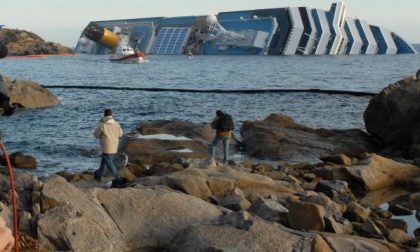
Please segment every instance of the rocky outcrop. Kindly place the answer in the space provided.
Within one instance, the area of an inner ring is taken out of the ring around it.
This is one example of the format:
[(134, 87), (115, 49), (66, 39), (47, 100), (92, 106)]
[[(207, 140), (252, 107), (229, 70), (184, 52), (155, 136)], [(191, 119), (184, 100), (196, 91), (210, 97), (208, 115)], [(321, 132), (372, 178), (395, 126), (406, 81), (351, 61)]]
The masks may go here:
[(420, 157), (420, 119), (418, 115), (420, 112), (420, 81), (411, 78), (407, 78), (385, 88), (370, 101), (368, 106), (364, 113), (364, 119), (367, 132), (380, 141), (385, 145), (399, 148), (404, 150), (413, 157)]
[(60, 103), (59, 99), (53, 94), (45, 88), (36, 83), (31, 81), (21, 80), (16, 80), (12, 81), (7, 77), (3, 75), (0, 75), (1, 80), (3, 81), (7, 89), (11, 104), (15, 103), (19, 104), (25, 108), (44, 108), (49, 107), (58, 106)]
[(290, 117), (279, 114), (272, 114), (262, 121), (245, 121), (241, 129), (242, 140), (245, 145), (247, 153), (251, 156), (263, 159), (282, 160), (290, 162), (305, 162), (303, 161), (315, 162), (319, 162), (319, 157), (334, 154), (346, 154), (351, 157), (358, 156), (362, 153), (374, 150), (374, 144), (368, 135), (360, 130), (336, 130), (314, 129), (309, 128), (296, 123)]
[(204, 223), (217, 219), (222, 214), (215, 206), (193, 197), (163, 188), (141, 188), (113, 189), (106, 190), (97, 188), (83, 191), (68, 183), (65, 179), (58, 176), (53, 176), (44, 183), (41, 200), (43, 213), (39, 218), (38, 225), (39, 244), (51, 250), (96, 251), (134, 251), (167, 247), (172, 238), (179, 232), (193, 224)]
[(208, 145), (214, 136), (214, 132), (209, 125), (201, 125), (183, 121), (152, 121), (141, 125), (137, 130), (137, 132), (126, 137), (122, 143), (121, 150), (128, 154), (131, 163), (139, 165), (152, 165), (161, 162), (179, 162), (180, 159), (185, 158), (199, 159), (208, 157)]
[(384, 187), (388, 187), (398, 183), (403, 182), (410, 178), (417, 177), (420, 173), (420, 169), (416, 166), (408, 164), (400, 163), (380, 156), (375, 154), (371, 154), (365, 159), (359, 161), (357, 165), (349, 167), (346, 167), (346, 169), (352, 177), (362, 184), (365, 189), (371, 191), (379, 189)]
[(36, 55), (43, 54), (72, 54), (74, 53), (72, 49), (63, 46), (57, 43), (49, 42), (44, 41), (43, 39), (34, 33), (22, 30), (12, 29), (0, 29), (0, 41), (3, 41), (8, 49), (10, 57), (11, 56)]

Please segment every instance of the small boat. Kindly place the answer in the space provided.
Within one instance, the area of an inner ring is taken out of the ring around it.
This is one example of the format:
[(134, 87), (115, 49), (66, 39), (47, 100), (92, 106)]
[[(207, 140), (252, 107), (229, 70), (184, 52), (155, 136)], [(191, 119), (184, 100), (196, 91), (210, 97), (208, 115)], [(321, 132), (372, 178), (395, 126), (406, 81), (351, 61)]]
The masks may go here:
[(136, 51), (131, 47), (127, 46), (119, 46), (116, 51), (116, 53), (109, 58), (110, 61), (115, 62), (139, 62), (137, 63), (148, 62), (146, 61), (144, 52), (140, 52)]

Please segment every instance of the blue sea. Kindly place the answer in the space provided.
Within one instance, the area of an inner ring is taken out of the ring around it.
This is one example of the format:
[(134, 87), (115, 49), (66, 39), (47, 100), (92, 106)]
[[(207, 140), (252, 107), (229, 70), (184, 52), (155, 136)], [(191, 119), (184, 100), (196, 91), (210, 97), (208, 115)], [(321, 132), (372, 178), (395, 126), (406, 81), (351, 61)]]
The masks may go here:
[[(50, 90), (60, 98), (62, 104), (58, 107), (36, 110), (23, 110), (8, 118), (0, 116), (0, 128), (4, 133), (4, 142), (9, 152), (20, 151), (35, 156), (40, 166), (35, 173), (40, 174), (52, 173), (63, 170), (70, 171), (81, 171), (97, 169), (99, 162), (99, 153), (98, 142), (93, 136), (93, 131), (105, 108), (112, 108), (116, 118), (121, 124), (125, 132), (133, 131), (141, 123), (157, 119), (181, 119), (199, 123), (210, 122), (217, 108), (231, 113), (238, 125), (247, 120), (256, 120), (263, 119), (271, 113), (283, 113), (292, 117), (298, 122), (311, 127), (320, 127), (332, 129), (364, 128), (363, 113), (371, 97), (302, 93), (260, 93), (252, 94), (230, 93), (193, 93), (70, 89), (56, 88)], [(78, 55), (69, 57), (23, 58), (10, 58), (0, 61), (0, 73), (15, 79), (31, 80), (47, 86), (54, 85), (104, 86), (111, 87), (202, 89), (227, 89), (231, 90), (256, 89), (260, 90), (273, 89), (328, 89), (373, 92), (378, 92), (388, 85), (405, 77), (413, 75), (420, 67), (420, 55), (370, 56), (289, 56), (285, 57), (239, 56), (196, 56), (192, 59), (182, 56), (149, 56), (149, 62), (141, 64), (121, 64), (109, 62), (107, 55)]]

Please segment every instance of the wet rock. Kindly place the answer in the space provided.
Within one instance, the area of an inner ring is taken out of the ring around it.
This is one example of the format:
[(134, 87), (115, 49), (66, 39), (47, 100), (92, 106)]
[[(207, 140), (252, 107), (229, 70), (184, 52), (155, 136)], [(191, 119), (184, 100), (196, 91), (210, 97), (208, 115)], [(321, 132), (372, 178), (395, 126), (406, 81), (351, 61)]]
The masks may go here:
[(396, 216), (399, 216), (412, 215), (412, 210), (409, 209), (401, 205), (397, 204), (390, 204), (388, 210), (391, 212)]
[(381, 239), (385, 238), (384, 237), (384, 236), (380, 229), (370, 220), (365, 221), (367, 222), (361, 223), (353, 223), (353, 227), (356, 232), (361, 235), (365, 237)]
[(0, 29), (0, 40), (4, 42), (8, 48), (9, 54), (15, 56), (47, 54), (73, 54), (74, 51), (57, 43), (49, 42), (44, 41), (42, 38), (35, 34), (24, 30), (10, 29)]
[(15, 80), (13, 81), (1, 74), (0, 77), (3, 81), (8, 91), (10, 98), (10, 104), (16, 103), (21, 104), (25, 108), (31, 109), (52, 107), (60, 105), (59, 99), (53, 94), (45, 88), (36, 83), (31, 81), (21, 80)]
[[(324, 207), (319, 205), (310, 203), (298, 202), (291, 201), (289, 205), (289, 212), (287, 216), (288, 222), (290, 226), (295, 229), (308, 230), (322, 231), (325, 229), (325, 225), (324, 218), (326, 214)], [(308, 216), (312, 216), (309, 219)]]
[[(393, 146), (410, 152), (410, 148), (416, 145), (420, 144), (420, 120), (417, 113), (420, 109), (420, 82), (411, 78), (407, 78), (390, 85), (384, 89), (372, 99), (364, 113), (364, 119), (367, 131), (371, 135), (387, 145)], [(412, 153), (414, 157), (419, 157), (418, 153)]]
[(341, 165), (350, 166), (352, 165), (352, 159), (347, 156), (344, 154), (336, 154), (334, 155), (324, 156), (319, 159), (323, 161), (324, 162), (328, 162)]
[(13, 167), (24, 169), (36, 169), (37, 165), (37, 162), (35, 158), (31, 156), (27, 155), (22, 154), (24, 153), (18, 152), (16, 152), (10, 155), (10, 161)]
[(279, 203), (273, 200), (267, 199), (261, 199), (251, 205), (250, 211), (254, 213), (262, 218), (266, 220), (273, 221), (275, 221), (286, 220), (289, 210)]
[(358, 165), (350, 167), (346, 167), (347, 171), (367, 190), (371, 191), (382, 188), (391, 186), (399, 182), (402, 182), (410, 178), (418, 176), (420, 173), (420, 169), (413, 165), (395, 162), (395, 161), (385, 158), (375, 154), (370, 154), (366, 159), (359, 161)]
[(411, 239), (408, 234), (400, 229), (393, 229), (388, 232), (387, 239), (391, 242), (399, 244), (407, 244), (409, 243)]
[(373, 150), (373, 143), (368, 135), (359, 130), (336, 130), (312, 129), (295, 123), (292, 118), (279, 114), (272, 114), (262, 121), (245, 121), (241, 129), (242, 140), (246, 147), (247, 153), (251, 156), (262, 159), (281, 160), (287, 161), (293, 163), (305, 161), (312, 162), (318, 162), (318, 157), (338, 153), (344, 153), (353, 156), (357, 156), (362, 152), (368, 152)]
[(415, 229), (414, 234), (416, 238), (420, 238), (420, 228), (416, 228), (418, 229)]
[(414, 208), (418, 210), (420, 210), (420, 192), (416, 193), (410, 194), (409, 199), (409, 204)]
[[(149, 135), (148, 138), (140, 138), (138, 134), (133, 134), (125, 138), (122, 142), (121, 147), (122, 151), (128, 154), (130, 163), (145, 165), (152, 165), (160, 162), (175, 163), (182, 159), (208, 159), (208, 145), (212, 140), (215, 134), (213, 129), (207, 124), (195, 124), (190, 122), (175, 120), (171, 121), (167, 120), (159, 120), (142, 124), (138, 129), (138, 133), (144, 135)], [(150, 136), (159, 134), (166, 134), (174, 137), (160, 139)], [(222, 153), (220, 144), (217, 152), (218, 156)], [(231, 147), (231, 152), (234, 152), (235, 148)], [(231, 145), (235, 145), (234, 141), (231, 141)]]
[(370, 215), (370, 211), (357, 203), (353, 202), (355, 203), (350, 203), (347, 207), (347, 209), (343, 216), (344, 217), (349, 220), (353, 222), (363, 222), (367, 221)]

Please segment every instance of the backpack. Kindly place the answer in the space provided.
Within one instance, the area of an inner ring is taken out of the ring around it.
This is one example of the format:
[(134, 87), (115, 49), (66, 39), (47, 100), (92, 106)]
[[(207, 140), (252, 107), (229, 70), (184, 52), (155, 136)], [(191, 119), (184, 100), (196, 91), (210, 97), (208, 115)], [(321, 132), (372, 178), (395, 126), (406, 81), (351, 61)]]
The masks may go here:
[(219, 117), (218, 125), (217, 129), (221, 131), (229, 131), (234, 130), (234, 123), (231, 116), (229, 114), (225, 113), (224, 113), (220, 116)]

